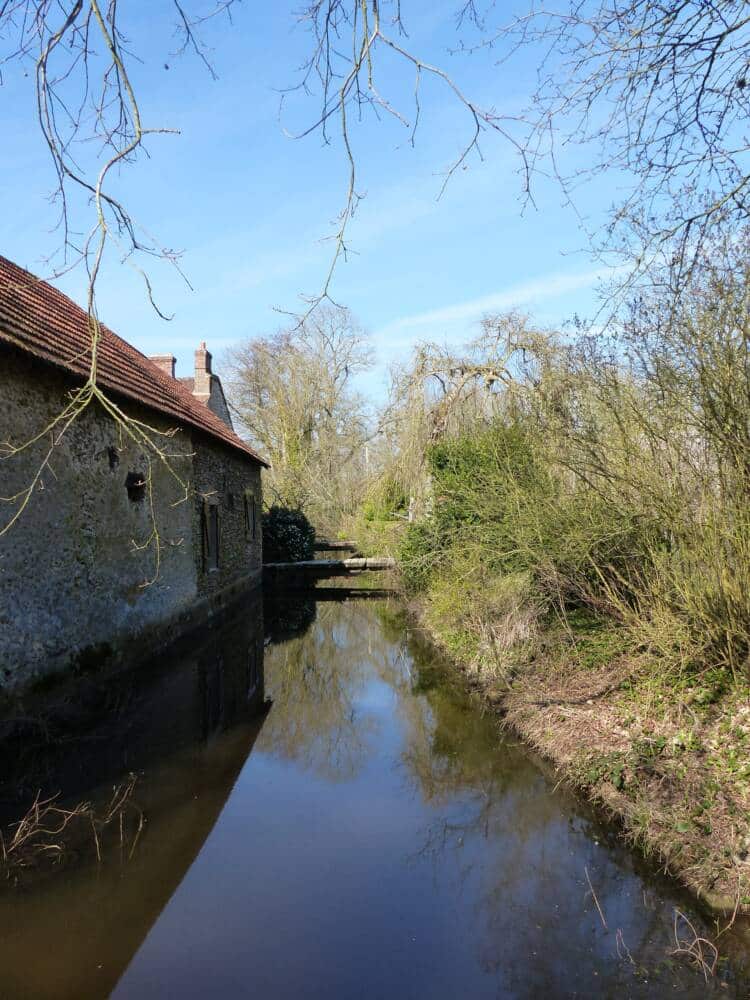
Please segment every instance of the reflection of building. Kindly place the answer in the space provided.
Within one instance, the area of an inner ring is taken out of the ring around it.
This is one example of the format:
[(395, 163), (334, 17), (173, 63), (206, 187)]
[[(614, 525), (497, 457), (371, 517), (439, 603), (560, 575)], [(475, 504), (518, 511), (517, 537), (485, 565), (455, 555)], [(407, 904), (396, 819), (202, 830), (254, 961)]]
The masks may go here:
[[(14, 686), (40, 674), (107, 661), (128, 661), (166, 642), (211, 613), (233, 592), (260, 578), (261, 458), (234, 432), (224, 397), (204, 343), (196, 350), (195, 375), (187, 382), (175, 377), (172, 355), (149, 359), (105, 327), (101, 327), (97, 350), (97, 384), (106, 394), (106, 400), (86, 395), (91, 363), (91, 324), (88, 315), (60, 292), (0, 256), (0, 497), (0, 531), (16, 513), (19, 517), (0, 541), (0, 685)], [(121, 414), (139, 423), (123, 424)]]
[(146, 770), (184, 748), (196, 746), (238, 722), (255, 716), (264, 700), (262, 592), (257, 588), (232, 611), (214, 617), (199, 634), (181, 638), (159, 657), (127, 671), (103, 671), (68, 679), (47, 692), (26, 695), (24, 717), (19, 719), (14, 710), (4, 724), (0, 719), (0, 752), (4, 762), (0, 792), (5, 814), (29, 803), (39, 789), (44, 796), (63, 789), (67, 799), (88, 796), (91, 789), (118, 780), (125, 772)]
[[(168, 657), (123, 676), (88, 680), (75, 686), (75, 699), (49, 698), (44, 720), (56, 743), (44, 743), (17, 765), (31, 788), (63, 789), (71, 802), (83, 799), (108, 801), (113, 784), (130, 770), (140, 774), (134, 798), (147, 820), (132, 858), (121, 857), (115, 832), (104, 844), (104, 863), (97, 865), (92, 851), (65, 872), (55, 872), (27, 892), (9, 887), (0, 893), (0, 921), (13, 930), (0, 938), (3, 996), (29, 996), (36, 1000), (108, 996), (161, 911), (180, 884), (211, 831), (258, 736), (268, 707), (264, 701), (262, 617), (259, 594), (254, 605), (243, 605), (241, 613), (212, 624), (199, 644), (178, 643)], [(9, 774), (0, 794), (14, 793), (18, 775)], [(12, 746), (4, 745), (3, 760), (11, 760)]]

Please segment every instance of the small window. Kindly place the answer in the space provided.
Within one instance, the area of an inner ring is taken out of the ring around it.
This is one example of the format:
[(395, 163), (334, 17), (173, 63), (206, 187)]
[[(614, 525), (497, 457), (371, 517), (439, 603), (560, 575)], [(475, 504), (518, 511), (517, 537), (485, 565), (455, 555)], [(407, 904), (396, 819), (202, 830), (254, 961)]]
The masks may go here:
[(226, 505), (228, 511), (233, 512), (235, 508), (235, 501), (234, 494), (230, 492), (226, 496)]
[(203, 509), (203, 558), (205, 572), (219, 569), (219, 541), (220, 537), (219, 524), (219, 512), (218, 505), (204, 502)]
[(128, 472), (125, 482), (125, 486), (130, 502), (140, 502), (145, 498), (146, 486), (146, 479), (143, 473), (139, 472)]
[(256, 518), (256, 503), (254, 494), (250, 491), (246, 491), (244, 498), (245, 528), (246, 539), (256, 540), (257, 525)]

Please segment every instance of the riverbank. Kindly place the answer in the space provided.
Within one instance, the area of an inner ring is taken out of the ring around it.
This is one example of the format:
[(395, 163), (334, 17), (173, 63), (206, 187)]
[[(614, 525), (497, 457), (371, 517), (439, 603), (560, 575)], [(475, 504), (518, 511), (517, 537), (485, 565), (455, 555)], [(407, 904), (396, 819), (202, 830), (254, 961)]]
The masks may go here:
[(559, 622), (529, 642), (529, 636), (516, 635), (514, 656), (509, 657), (490, 624), (467, 613), (446, 617), (439, 601), (427, 599), (409, 604), (413, 620), (426, 630), (437, 645), (463, 670), (469, 683), (520, 737), (554, 764), (561, 778), (590, 798), (622, 826), (624, 836), (688, 888), (713, 913), (725, 919), (750, 914), (750, 685), (728, 684), (720, 673), (708, 671), (678, 684), (666, 680), (646, 657), (628, 654), (617, 631), (581, 617)]

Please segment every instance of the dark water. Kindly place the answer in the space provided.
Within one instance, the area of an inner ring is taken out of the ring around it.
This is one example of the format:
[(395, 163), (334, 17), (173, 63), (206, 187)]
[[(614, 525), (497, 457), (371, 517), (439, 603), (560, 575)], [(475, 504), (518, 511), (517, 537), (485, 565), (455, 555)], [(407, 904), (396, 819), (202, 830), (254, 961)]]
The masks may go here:
[[(147, 821), (133, 851), (132, 819), (123, 841), (104, 841), (102, 864), (80, 844), (60, 866), (27, 873), (0, 891), (0, 998), (179, 998), (748, 997), (747, 954), (740, 931), (722, 936), (720, 973), (707, 984), (700, 973), (672, 957), (674, 908), (681, 908), (705, 930), (683, 895), (636, 860), (603, 825), (498, 728), (413, 634), (409, 637), (394, 602), (361, 598), (341, 603), (324, 591), (319, 601), (290, 599), (266, 607), (264, 631), (258, 602), (128, 678), (85, 680), (69, 697), (26, 706), (30, 720), (8, 729), (0, 794), (6, 820), (37, 792), (63, 790), (69, 802), (106, 800), (112, 785), (129, 771), (138, 774), (135, 798)], [(605, 931), (586, 882), (587, 870), (607, 922)]]

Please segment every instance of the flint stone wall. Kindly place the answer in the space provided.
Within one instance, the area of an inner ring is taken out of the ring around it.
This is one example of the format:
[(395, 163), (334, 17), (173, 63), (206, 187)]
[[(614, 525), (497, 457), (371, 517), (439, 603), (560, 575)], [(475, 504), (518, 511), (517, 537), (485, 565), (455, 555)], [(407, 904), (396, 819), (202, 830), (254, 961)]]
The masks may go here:
[[(242, 493), (248, 488), (261, 501), (260, 466), (202, 433), (182, 430), (161, 439), (175, 474), (186, 484), (188, 493), (164, 464), (151, 458), (152, 490), (138, 489), (149, 468), (147, 453), (125, 435), (98, 403), (93, 403), (67, 430), (38, 479), (26, 509), (0, 541), (0, 689), (10, 689), (55, 672), (88, 668), (113, 661), (132, 662), (189, 629), (223, 603), (227, 595), (260, 579), (261, 540), (246, 538)], [(78, 383), (65, 373), (5, 346), (0, 349), (0, 450), (8, 442), (16, 446), (38, 434), (54, 421)], [(43, 434), (35, 445), (0, 461), (0, 497), (11, 497), (27, 489), (40, 469), (58, 427)], [(218, 570), (208, 573), (204, 564), (202, 516), (204, 498), (195, 495), (195, 486), (220, 506), (221, 543)], [(164, 433), (175, 430), (173, 421), (124, 399), (119, 402), (127, 414)], [(0, 502), (0, 530), (18, 508), (18, 503)], [(157, 567), (154, 527), (159, 535), (159, 563)]]

